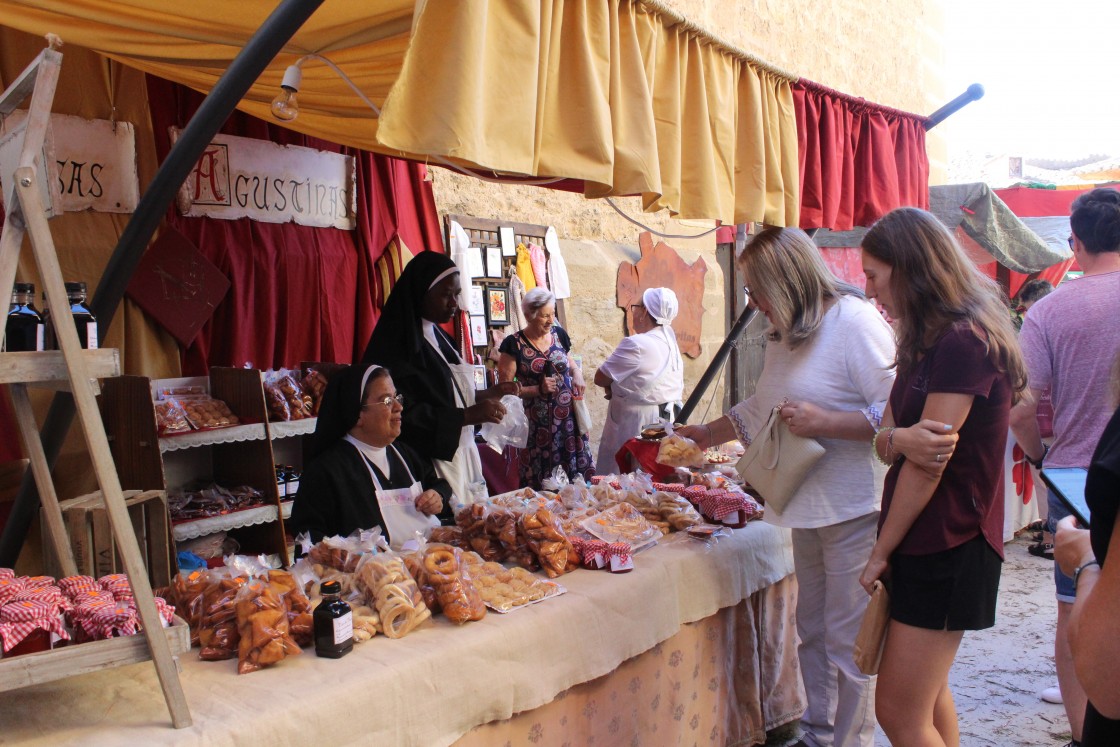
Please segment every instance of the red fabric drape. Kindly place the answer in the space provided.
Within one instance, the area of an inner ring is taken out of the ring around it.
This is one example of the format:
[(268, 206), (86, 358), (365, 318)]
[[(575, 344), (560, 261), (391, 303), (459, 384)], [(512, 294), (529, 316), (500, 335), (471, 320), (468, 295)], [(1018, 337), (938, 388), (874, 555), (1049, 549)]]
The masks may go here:
[(929, 164), (925, 149), (925, 118), (869, 103), (801, 78), (792, 87), (798, 131), (801, 198), (800, 227), (848, 230), (856, 226), (869, 226), (882, 215), (899, 206), (928, 207)]
[[(237, 112), (223, 126), (222, 133), (330, 151), (351, 153), (357, 160), (358, 211), (356, 231), (259, 222), (248, 219), (230, 220), (184, 217), (173, 207), (167, 212), (166, 223), (188, 237), (231, 281), (230, 291), (191, 345), (182, 352), (183, 375), (203, 375), (214, 365), (240, 366), (247, 362), (262, 368), (292, 366), (303, 360), (352, 361), (364, 351), (387, 291), (375, 266), (394, 237), (400, 237), (410, 250), (444, 250), (431, 185), (424, 181), (424, 166), (361, 151), (349, 151), (335, 144), (305, 136)], [(184, 127), (202, 100), (201, 95), (182, 86), (148, 76), (148, 93), (158, 155), (163, 159), (170, 149), (169, 126)]]

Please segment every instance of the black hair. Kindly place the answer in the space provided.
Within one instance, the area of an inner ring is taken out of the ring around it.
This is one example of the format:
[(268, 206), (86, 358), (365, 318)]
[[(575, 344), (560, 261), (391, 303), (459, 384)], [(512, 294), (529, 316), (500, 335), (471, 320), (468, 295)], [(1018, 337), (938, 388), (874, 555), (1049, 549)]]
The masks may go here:
[(1080, 196), (1072, 203), (1070, 221), (1073, 233), (1082, 243), (1086, 251), (1093, 255), (1120, 251), (1120, 191), (1110, 188), (1097, 188)]
[(1036, 278), (1023, 284), (1018, 293), (1018, 299), (1020, 303), (1028, 303), (1033, 302), (1047, 295), (1054, 290), (1054, 286), (1048, 281), (1040, 278)]

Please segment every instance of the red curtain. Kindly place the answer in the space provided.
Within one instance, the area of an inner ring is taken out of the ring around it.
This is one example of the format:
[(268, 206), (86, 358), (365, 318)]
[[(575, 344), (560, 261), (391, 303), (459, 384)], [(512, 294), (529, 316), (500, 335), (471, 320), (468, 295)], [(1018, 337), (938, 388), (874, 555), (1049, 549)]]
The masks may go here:
[[(240, 366), (247, 362), (259, 368), (294, 366), (302, 360), (352, 361), (364, 351), (387, 290), (375, 266), (394, 238), (399, 237), (412, 253), (427, 249), (444, 251), (431, 185), (424, 180), (425, 166), (330, 144), (237, 112), (222, 127), (222, 133), (354, 155), (356, 162), (358, 206), (355, 231), (258, 222), (249, 219), (225, 220), (181, 216), (174, 206), (167, 212), (166, 223), (190, 239), (231, 281), (231, 289), (194, 341), (182, 353), (183, 375), (204, 375), (211, 366)], [(164, 158), (170, 149), (169, 126), (184, 127), (203, 99), (200, 93), (149, 75), (148, 91), (158, 156)]]
[(882, 215), (899, 206), (928, 207), (929, 164), (925, 149), (925, 118), (869, 103), (801, 78), (792, 86), (798, 130), (801, 197), (800, 224), (802, 228), (829, 228), (833, 230), (849, 230), (856, 226), (869, 226)]

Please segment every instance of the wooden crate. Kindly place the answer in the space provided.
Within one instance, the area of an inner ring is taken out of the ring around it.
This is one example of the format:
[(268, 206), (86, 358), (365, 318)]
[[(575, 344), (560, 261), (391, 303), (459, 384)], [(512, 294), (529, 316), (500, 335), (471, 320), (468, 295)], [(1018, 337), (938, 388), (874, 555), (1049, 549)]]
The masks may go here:
[[(59, 503), (79, 574), (89, 575), (96, 578), (109, 574), (123, 572), (123, 566), (116, 547), (101, 493), (96, 492)], [(171, 537), (165, 491), (125, 490), (123, 494), (152, 588), (167, 586), (177, 569)], [(53, 552), (45, 552), (44, 561), (48, 575), (61, 576), (61, 568)], [(44, 546), (49, 548), (48, 538), (44, 538)]]

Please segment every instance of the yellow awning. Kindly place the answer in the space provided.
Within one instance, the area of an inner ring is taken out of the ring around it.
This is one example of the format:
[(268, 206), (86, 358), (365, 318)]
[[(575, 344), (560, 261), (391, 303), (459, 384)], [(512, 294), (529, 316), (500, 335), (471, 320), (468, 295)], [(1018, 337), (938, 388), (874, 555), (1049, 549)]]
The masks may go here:
[[(379, 119), (326, 64), (313, 59), (303, 65), (299, 118), (285, 126), (330, 141), (417, 160), (449, 159), (461, 166), (534, 177), (580, 179), (588, 196), (641, 194), (647, 210), (666, 208), (682, 217), (796, 226), (798, 209), (797, 138), (789, 76), (723, 46), (648, 1), (628, 0), (588, 3), (559, 0), (427, 0), (326, 0), (251, 89), (239, 108), (266, 120), (286, 67), (304, 54), (319, 53), (338, 65), (383, 112)], [(34, 34), (52, 33), (141, 70), (207, 92), (272, 9), (267, 3), (220, 0), (0, 0), (0, 23)]]

